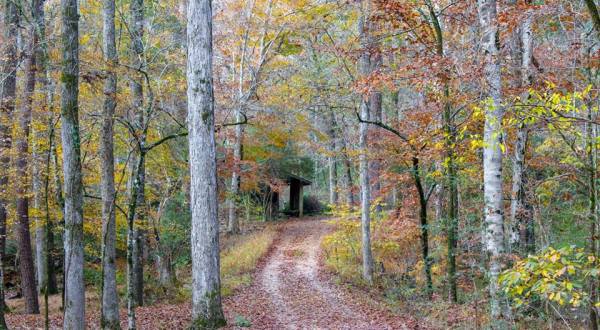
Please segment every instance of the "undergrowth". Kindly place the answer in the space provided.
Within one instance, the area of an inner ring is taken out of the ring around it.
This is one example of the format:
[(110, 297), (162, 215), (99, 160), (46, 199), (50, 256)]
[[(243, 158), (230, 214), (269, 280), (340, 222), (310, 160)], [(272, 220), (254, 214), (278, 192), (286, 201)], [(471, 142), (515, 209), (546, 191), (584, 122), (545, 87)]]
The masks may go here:
[(256, 268), (259, 261), (268, 251), (271, 246), (276, 235), (276, 228), (268, 225), (265, 229), (245, 236), (240, 236), (237, 242), (235, 242), (228, 248), (221, 252), (221, 269), (222, 295), (225, 296), (231, 295), (238, 288), (251, 284), (252, 280), (252, 274)]

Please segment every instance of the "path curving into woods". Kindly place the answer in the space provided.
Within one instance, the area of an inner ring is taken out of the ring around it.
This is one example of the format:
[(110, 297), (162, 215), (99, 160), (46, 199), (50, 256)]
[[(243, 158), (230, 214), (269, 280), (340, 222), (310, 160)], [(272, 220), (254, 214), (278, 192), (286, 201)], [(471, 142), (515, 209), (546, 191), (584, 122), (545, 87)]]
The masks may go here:
[[(332, 226), (323, 218), (304, 218), (281, 223), (279, 232), (269, 252), (261, 261), (253, 277), (253, 284), (238, 291), (234, 295), (224, 298), (223, 305), (228, 324), (227, 329), (354, 329), (358, 330), (365, 329), (383, 330), (388, 329), (418, 329), (422, 328), (414, 318), (393, 315), (380, 304), (376, 304), (360, 292), (347, 290), (333, 283), (330, 274), (324, 271), (321, 262), (321, 239), (332, 230)], [(191, 306), (187, 304), (170, 304), (164, 302), (160, 304), (135, 308), (138, 329), (186, 329), (191, 319)], [(29, 315), (7, 314), (9, 329), (26, 329), (43, 328), (44, 323), (41, 315)], [(86, 310), (86, 325), (88, 329), (99, 329), (98, 309)], [(62, 325), (62, 313), (56, 311), (50, 315), (51, 329), (60, 329)], [(241, 328), (235, 325), (236, 318), (241, 316), (252, 323), (250, 327)], [(121, 327), (127, 329), (126, 311), (121, 309)], [(59, 297), (54, 297), (55, 304), (59, 304)]]
[(331, 229), (330, 225), (324, 220), (303, 219), (286, 223), (283, 227), (274, 247), (256, 274), (254, 285), (226, 301), (226, 310), (230, 316), (243, 315), (251, 321), (253, 329), (416, 329), (415, 323), (379, 309), (375, 309), (348, 292), (331, 283), (326, 275), (322, 271), (320, 261), (320, 252), (321, 240)]

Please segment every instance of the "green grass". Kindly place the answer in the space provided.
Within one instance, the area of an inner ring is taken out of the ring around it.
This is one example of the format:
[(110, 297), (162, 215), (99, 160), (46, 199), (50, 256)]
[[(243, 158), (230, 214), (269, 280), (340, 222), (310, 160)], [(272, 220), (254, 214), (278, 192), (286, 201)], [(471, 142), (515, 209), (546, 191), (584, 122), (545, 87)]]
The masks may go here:
[(233, 294), (236, 289), (252, 284), (252, 274), (256, 268), (259, 261), (268, 251), (276, 235), (276, 228), (269, 226), (258, 232), (243, 236), (237, 237), (235, 242), (227, 249), (221, 252), (221, 273), (222, 295), (227, 296)]

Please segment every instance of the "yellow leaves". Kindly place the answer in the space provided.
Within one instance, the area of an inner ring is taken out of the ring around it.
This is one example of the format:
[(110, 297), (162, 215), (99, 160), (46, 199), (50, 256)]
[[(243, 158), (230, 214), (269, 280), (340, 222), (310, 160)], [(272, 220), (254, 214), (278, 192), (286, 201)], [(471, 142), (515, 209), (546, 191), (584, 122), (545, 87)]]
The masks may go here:
[(80, 38), (80, 42), (81, 46), (84, 46), (88, 44), (91, 38), (89, 34), (85, 34)]
[(502, 273), (499, 281), (503, 288), (504, 292), (516, 302), (518, 306), (525, 303), (529, 299), (539, 298), (562, 306), (567, 304), (574, 308), (579, 307), (584, 303), (589, 303), (590, 298), (585, 287), (589, 277), (599, 273), (598, 264), (592, 255), (587, 255), (584, 249), (573, 246), (569, 246), (558, 249), (548, 248), (537, 255), (532, 255), (518, 262), (510, 269)]
[(472, 139), (470, 142), (470, 147), (472, 151), (474, 151), (482, 148), (486, 145), (485, 144), (482, 139)]

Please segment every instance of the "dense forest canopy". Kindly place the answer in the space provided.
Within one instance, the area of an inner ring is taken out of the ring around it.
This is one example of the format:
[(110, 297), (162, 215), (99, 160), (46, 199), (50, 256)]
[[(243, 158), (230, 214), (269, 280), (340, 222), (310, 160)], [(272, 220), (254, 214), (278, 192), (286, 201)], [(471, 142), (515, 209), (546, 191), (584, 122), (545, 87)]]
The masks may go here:
[[(265, 328), (490, 328), (598, 328), (600, 301), (598, 161), (600, 15), (595, 0), (345, 0), (0, 0), (0, 328), (179, 328), (208, 329), (226, 326)], [(336, 322), (319, 324), (334, 314)], [(302, 312), (314, 307), (320, 314)]]

